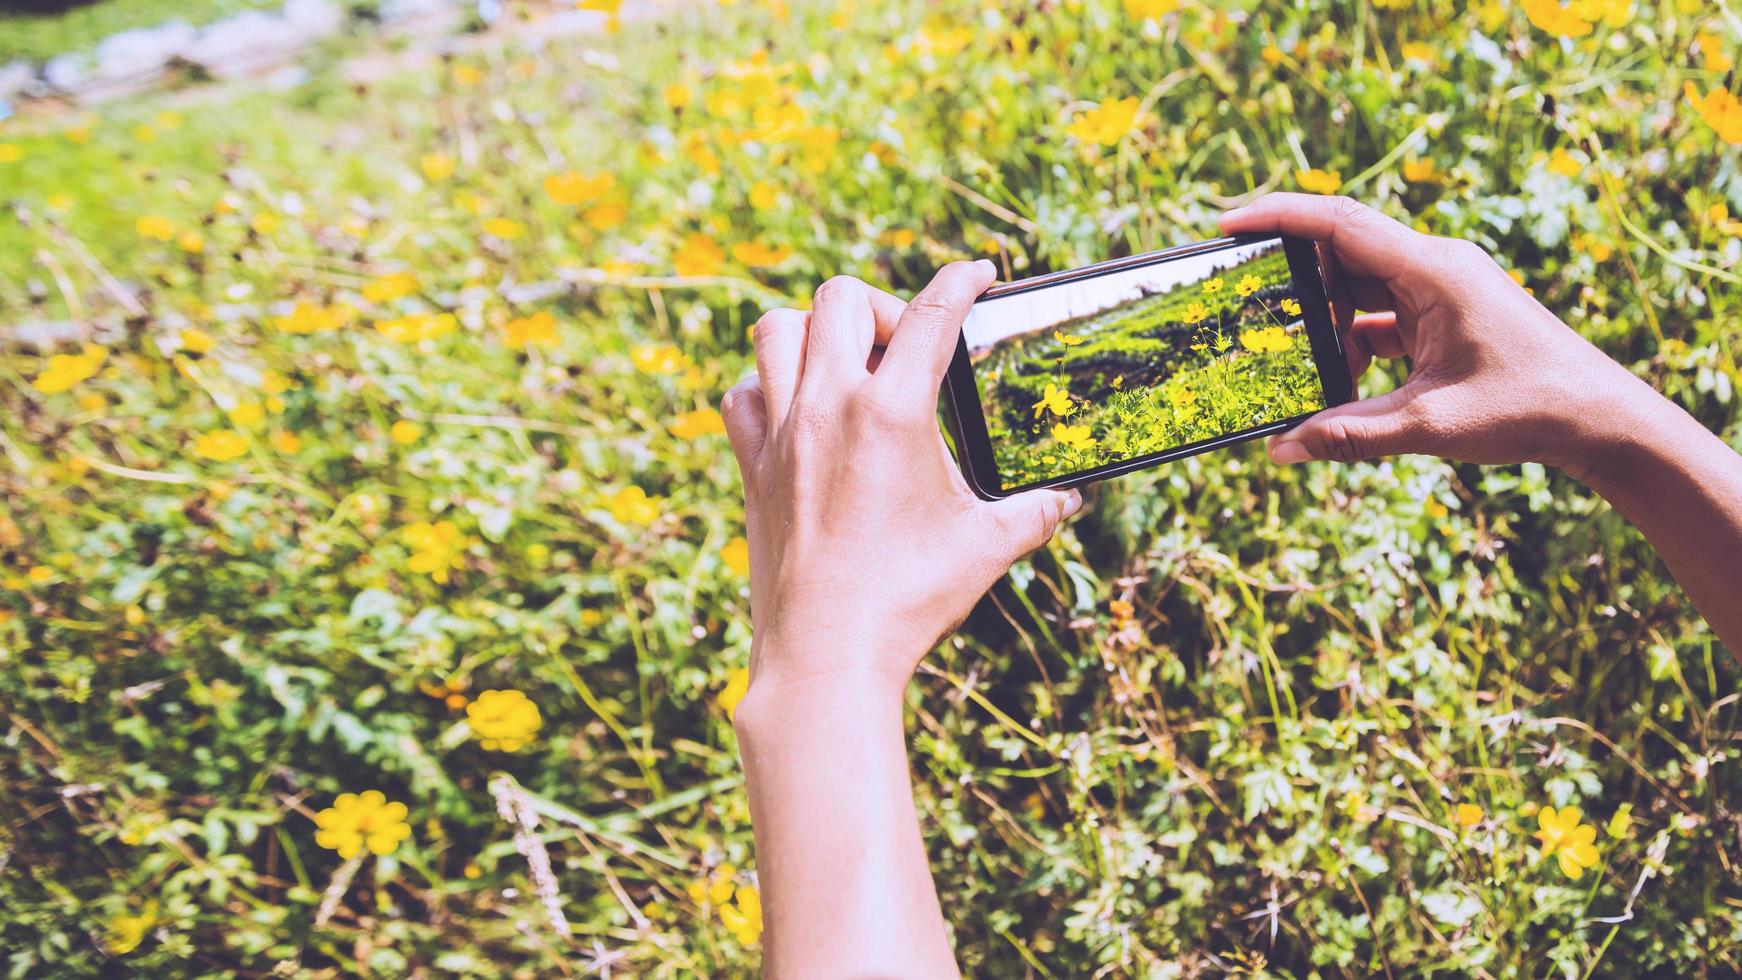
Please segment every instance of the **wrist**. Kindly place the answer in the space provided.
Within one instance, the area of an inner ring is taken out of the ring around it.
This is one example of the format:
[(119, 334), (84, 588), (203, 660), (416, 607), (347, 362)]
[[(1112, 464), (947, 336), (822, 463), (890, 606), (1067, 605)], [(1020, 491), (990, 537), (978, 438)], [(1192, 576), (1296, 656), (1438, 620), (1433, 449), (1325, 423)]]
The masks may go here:
[(1579, 433), (1567, 458), (1559, 464), (1572, 477), (1606, 497), (1640, 475), (1651, 472), (1645, 464), (1671, 440), (1676, 425), (1697, 423), (1645, 382), (1621, 368), (1624, 381), (1610, 389), (1611, 395), (1596, 405), (1588, 406), (1579, 420)]
[(794, 641), (765, 630), (754, 639), (750, 685), (735, 711), (733, 724), (741, 741), (777, 741), (808, 732), (820, 734), (831, 728), (862, 728), (869, 724), (888, 724), (900, 729), (903, 694), (919, 654), (911, 657), (861, 641), (818, 635)]

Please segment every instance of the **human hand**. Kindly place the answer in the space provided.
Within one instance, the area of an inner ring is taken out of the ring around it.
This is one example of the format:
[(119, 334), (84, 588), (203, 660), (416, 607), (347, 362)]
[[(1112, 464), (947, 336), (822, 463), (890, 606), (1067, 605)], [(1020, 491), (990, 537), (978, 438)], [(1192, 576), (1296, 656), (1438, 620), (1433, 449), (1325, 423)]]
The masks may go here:
[(1411, 357), (1410, 377), (1394, 391), (1323, 411), (1269, 442), (1270, 457), (1279, 464), (1328, 459), (1343, 462), (1399, 453), (1423, 453), (1476, 463), (1540, 462), (1569, 469), (1581, 479), (1601, 460), (1621, 419), (1648, 416), (1662, 399), (1649, 387), (1582, 338), (1521, 288), (1479, 247), (1467, 241), (1423, 235), (1349, 198), (1275, 193), (1221, 216), (1224, 234), (1280, 232), (1319, 242), (1335, 318), (1354, 379), (1376, 358)]
[(991, 262), (949, 264), (908, 304), (848, 276), (832, 278), (816, 291), (810, 313), (786, 309), (767, 312), (755, 326), (757, 375), (726, 393), (721, 409), (743, 478), (750, 550), (753, 631), (752, 687), (739, 711), (741, 718), (763, 690), (828, 676), (899, 693), (930, 646), (965, 617), (979, 597), (1020, 557), (1045, 543), (1082, 500), (1075, 491), (1036, 490), (988, 503), (977, 498), (963, 480), (940, 434), (936, 411), (939, 388), (972, 301), (995, 279)]

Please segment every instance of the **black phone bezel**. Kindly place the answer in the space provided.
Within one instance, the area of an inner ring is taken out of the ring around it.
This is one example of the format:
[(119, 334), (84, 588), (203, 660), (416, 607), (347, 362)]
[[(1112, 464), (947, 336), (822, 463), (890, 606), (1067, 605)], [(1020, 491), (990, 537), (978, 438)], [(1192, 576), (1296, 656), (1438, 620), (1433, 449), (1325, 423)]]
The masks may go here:
[[(1282, 240), (1296, 294), (1303, 305), (1302, 315), (1328, 408), (1347, 403), (1353, 397), (1352, 383), (1340, 336), (1334, 325), (1317, 247), (1310, 239), (1274, 234), (1245, 234), (1174, 247), (991, 286), (975, 303), (1256, 242)], [(1001, 487), (965, 337), (958, 334), (957, 347), (944, 381), (946, 416), (955, 438), (958, 462), (971, 489), (983, 499), (996, 499), (1032, 489), (1074, 487), (1291, 429), (1316, 413), (1309, 413), (1246, 430), (1006, 490)]]

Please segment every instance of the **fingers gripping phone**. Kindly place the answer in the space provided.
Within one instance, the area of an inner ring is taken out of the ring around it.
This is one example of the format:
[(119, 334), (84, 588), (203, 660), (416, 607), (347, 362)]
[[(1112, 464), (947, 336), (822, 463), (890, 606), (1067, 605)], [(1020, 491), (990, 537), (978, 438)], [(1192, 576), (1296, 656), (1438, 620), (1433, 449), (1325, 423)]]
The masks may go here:
[(947, 412), (964, 476), (977, 494), (990, 500), (1027, 489), (1078, 485), (1282, 431), (1324, 408), (1348, 402), (1352, 396), (1349, 372), (1327, 301), (1324, 279), (1313, 242), (1288, 236), (1242, 236), (1186, 245), (990, 287), (976, 302), (966, 320), (945, 384)]

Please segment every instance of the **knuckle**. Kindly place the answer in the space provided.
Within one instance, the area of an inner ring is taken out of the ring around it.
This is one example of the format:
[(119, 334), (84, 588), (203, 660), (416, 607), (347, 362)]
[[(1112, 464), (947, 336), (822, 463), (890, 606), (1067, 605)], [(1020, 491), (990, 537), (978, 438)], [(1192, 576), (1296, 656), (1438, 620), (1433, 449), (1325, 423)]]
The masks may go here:
[(1345, 419), (1331, 419), (1319, 430), (1316, 449), (1319, 457), (1341, 463), (1354, 463), (1366, 458), (1365, 445), (1359, 433)]
[(1332, 211), (1338, 222), (1358, 225), (1367, 221), (1371, 211), (1367, 206), (1347, 195), (1339, 195), (1331, 199)]
[(837, 275), (829, 278), (818, 287), (813, 295), (813, 308), (824, 304), (839, 302), (865, 295), (866, 285), (859, 279), (845, 275)]
[(766, 311), (757, 320), (754, 331), (756, 344), (764, 344), (769, 337), (784, 332), (802, 324), (804, 314), (800, 311), (787, 308), (779, 308)]

